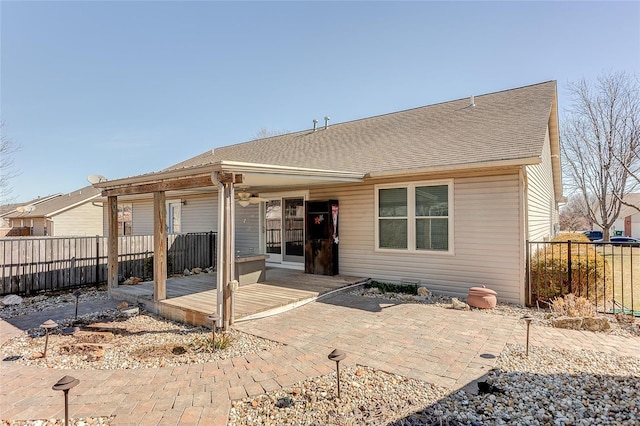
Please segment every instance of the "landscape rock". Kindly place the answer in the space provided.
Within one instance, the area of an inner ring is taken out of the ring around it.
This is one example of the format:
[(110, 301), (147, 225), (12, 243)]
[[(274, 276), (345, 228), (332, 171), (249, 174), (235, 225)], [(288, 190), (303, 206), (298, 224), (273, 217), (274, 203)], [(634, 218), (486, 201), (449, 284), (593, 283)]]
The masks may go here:
[(131, 317), (135, 316), (139, 314), (139, 308), (137, 307), (131, 307), (133, 308), (124, 309), (121, 311), (123, 315), (124, 315), (127, 317)]
[(183, 272), (183, 273), (185, 276), (189, 276), (193, 274), (192, 273), (189, 269), (185, 269)]
[(142, 278), (136, 277), (130, 277), (121, 284), (126, 285), (134, 285), (138, 284), (143, 281)]
[(376, 287), (372, 287), (367, 290), (368, 295), (369, 294), (380, 294), (380, 289)]
[(470, 306), (466, 303), (461, 301), (455, 297), (451, 299), (452, 304), (452, 308), (456, 310), (470, 310)]
[(582, 329), (590, 331), (598, 332), (610, 330), (611, 326), (607, 318), (601, 317), (584, 317), (582, 323)]
[(417, 290), (417, 295), (420, 296), (428, 296), (432, 293), (425, 287), (419, 287)]
[(76, 341), (80, 343), (102, 343), (111, 341), (114, 337), (113, 333), (108, 331), (86, 331), (82, 330), (77, 332), (73, 335)]
[(65, 345), (61, 346), (60, 349), (61, 352), (71, 354), (81, 354), (86, 356), (88, 360), (93, 361), (97, 361), (101, 359), (105, 356), (105, 346), (101, 344), (93, 343), (75, 343), (77, 344)]
[(194, 274), (200, 274), (202, 272), (202, 268), (201, 268), (195, 267), (197, 268), (194, 268), (190, 271)]
[(4, 297), (0, 302), (3, 306), (16, 305), (20, 305), (23, 301), (22, 297), (12, 294)]
[(556, 318), (551, 320), (552, 326), (556, 328), (562, 328), (567, 329), (578, 330), (582, 329), (583, 318), (579, 317), (562, 317), (560, 318)]
[(127, 302), (126, 301), (122, 301), (121, 303), (117, 305), (117, 309), (120, 310), (127, 308), (129, 306)]

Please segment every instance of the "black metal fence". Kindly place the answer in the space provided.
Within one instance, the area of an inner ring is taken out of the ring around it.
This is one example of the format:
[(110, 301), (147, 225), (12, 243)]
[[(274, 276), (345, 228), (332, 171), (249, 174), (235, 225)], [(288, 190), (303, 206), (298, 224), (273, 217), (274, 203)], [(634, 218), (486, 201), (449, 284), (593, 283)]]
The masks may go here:
[[(17, 237), (0, 239), (0, 295), (15, 293), (20, 294), (28, 294), (45, 291), (52, 291), (99, 284), (105, 282), (107, 277), (107, 237), (94, 236), (92, 237)], [(216, 232), (173, 234), (167, 235), (167, 274), (180, 273), (186, 269), (216, 267)], [(118, 271), (120, 279), (136, 276), (145, 279), (152, 279), (153, 273), (154, 236), (118, 236)]]
[(599, 312), (624, 312), (640, 316), (640, 247), (636, 245), (586, 242), (562, 242), (527, 242), (527, 304), (532, 305), (549, 303), (553, 298), (571, 293), (590, 299)]

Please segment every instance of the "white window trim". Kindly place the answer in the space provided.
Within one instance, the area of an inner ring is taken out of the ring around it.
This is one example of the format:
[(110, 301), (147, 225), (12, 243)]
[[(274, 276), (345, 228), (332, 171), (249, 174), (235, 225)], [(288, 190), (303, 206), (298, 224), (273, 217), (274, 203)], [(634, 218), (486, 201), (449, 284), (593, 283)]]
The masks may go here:
[[(404, 253), (434, 255), (455, 255), (454, 244), (454, 179), (446, 179), (444, 180), (417, 181), (415, 182), (402, 182), (390, 184), (380, 184), (374, 186), (374, 209), (375, 213), (374, 230), (374, 251), (385, 253)], [(415, 203), (415, 188), (421, 186), (439, 186), (442, 185), (448, 185), (448, 230), (449, 240), (448, 250), (436, 250), (416, 249), (416, 226)], [(380, 248), (379, 243), (379, 189), (392, 189), (394, 188), (407, 188), (407, 217), (408, 229), (407, 237), (408, 249)]]
[(170, 224), (170, 219), (169, 215), (170, 211), (170, 206), (171, 204), (179, 206), (178, 207), (180, 218), (180, 233), (184, 233), (182, 231), (183, 226), (182, 221), (182, 205), (183, 199), (172, 199), (170, 200), (166, 200), (166, 209), (167, 215), (166, 219), (167, 227), (167, 233), (173, 233), (173, 223)]

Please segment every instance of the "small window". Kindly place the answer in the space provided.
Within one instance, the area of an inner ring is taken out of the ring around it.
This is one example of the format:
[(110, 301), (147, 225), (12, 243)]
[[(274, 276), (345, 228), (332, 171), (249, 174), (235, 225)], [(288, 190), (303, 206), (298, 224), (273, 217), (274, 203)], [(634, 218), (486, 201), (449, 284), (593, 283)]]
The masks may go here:
[(377, 212), (377, 249), (414, 251), (431, 251), (452, 252), (451, 243), (452, 225), (450, 219), (452, 208), (452, 181), (440, 182), (416, 183), (388, 186), (376, 186)]
[(182, 202), (179, 200), (172, 200), (167, 202), (167, 212), (166, 223), (167, 233), (172, 234), (181, 232), (181, 212)]
[(118, 204), (118, 235), (132, 235), (132, 203), (125, 203), (123, 204)]

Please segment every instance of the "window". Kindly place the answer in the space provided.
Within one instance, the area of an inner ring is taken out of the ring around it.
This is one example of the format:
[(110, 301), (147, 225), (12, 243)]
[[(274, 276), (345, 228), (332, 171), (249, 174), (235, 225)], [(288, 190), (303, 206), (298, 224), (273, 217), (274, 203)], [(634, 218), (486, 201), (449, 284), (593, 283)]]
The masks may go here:
[(452, 214), (452, 181), (441, 182), (416, 183), (388, 186), (376, 186), (377, 217), (376, 248), (385, 250), (430, 251), (451, 252), (450, 236), (452, 235), (452, 223), (450, 219)]
[(172, 234), (181, 232), (181, 210), (182, 202), (179, 200), (172, 200), (167, 202), (167, 206), (166, 213), (167, 211), (166, 223), (167, 233)]
[(119, 202), (118, 206), (118, 235), (132, 235), (132, 204), (130, 203), (120, 204)]

